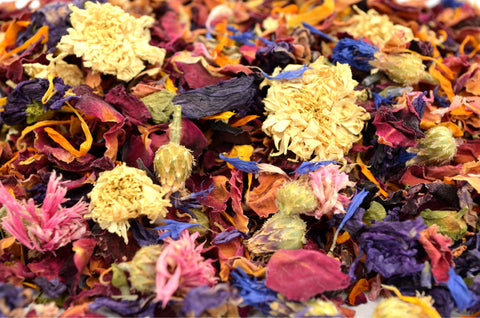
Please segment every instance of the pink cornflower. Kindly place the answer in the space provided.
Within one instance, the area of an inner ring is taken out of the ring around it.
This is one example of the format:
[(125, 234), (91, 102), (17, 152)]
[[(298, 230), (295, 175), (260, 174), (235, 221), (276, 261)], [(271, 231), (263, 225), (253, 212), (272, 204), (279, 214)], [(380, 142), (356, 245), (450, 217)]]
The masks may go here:
[(353, 187), (356, 183), (349, 181), (347, 174), (340, 171), (337, 165), (329, 164), (318, 169), (313, 172), (309, 173), (309, 179), (315, 195), (319, 203), (317, 209), (306, 214), (313, 216), (319, 219), (324, 215), (330, 215), (340, 213), (345, 213), (345, 208), (349, 203), (350, 201), (346, 195), (338, 192), (348, 187)]
[(195, 247), (195, 240), (200, 233), (197, 232), (192, 235), (189, 234), (188, 230), (184, 230), (178, 240), (174, 240), (170, 238), (164, 238), (165, 246), (161, 254), (157, 260), (156, 267), (157, 272), (156, 277), (156, 291), (157, 295), (156, 300), (161, 300), (164, 308), (175, 292), (186, 293), (189, 289), (207, 284), (211, 286), (216, 282), (215, 270), (211, 263), (211, 260), (205, 260), (201, 254), (204, 242)]
[(30, 249), (34, 249), (42, 252), (49, 251), (53, 251), (67, 244), (72, 241), (77, 240), (83, 237), (87, 231), (87, 227), (82, 215), (87, 212), (87, 206), (84, 201), (80, 201), (73, 206), (68, 208), (63, 207), (60, 205), (69, 199), (65, 199), (67, 189), (60, 185), (61, 176), (57, 178), (54, 171), (50, 177), (47, 187), (45, 199), (41, 207), (36, 206), (33, 199), (17, 201), (0, 182), (0, 202), (6, 210), (6, 215), (2, 220), (1, 225), (6, 230), (24, 245)]

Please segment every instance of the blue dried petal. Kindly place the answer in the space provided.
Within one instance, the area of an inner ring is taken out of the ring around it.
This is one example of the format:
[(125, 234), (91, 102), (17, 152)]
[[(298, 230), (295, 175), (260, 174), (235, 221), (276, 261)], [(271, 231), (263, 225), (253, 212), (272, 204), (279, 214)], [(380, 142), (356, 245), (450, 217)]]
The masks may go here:
[(462, 6), (464, 2), (463, 1), (451, 0), (442, 0), (441, 2), (441, 6), (445, 8), (457, 8)]
[(456, 304), (459, 311), (462, 311), (468, 308), (473, 306), (478, 300), (476, 295), (469, 290), (461, 276), (457, 275), (452, 267), (450, 267), (448, 272), (449, 274), (449, 279), (447, 283), (447, 286), (451, 294), (454, 299)]
[(369, 61), (375, 59), (374, 55), (378, 50), (377, 48), (361, 40), (357, 41), (349, 38), (345, 38), (340, 40), (334, 48), (332, 54), (332, 59), (335, 64), (337, 62), (350, 65), (353, 68), (364, 71), (370, 71), (373, 67), (369, 63)]
[(233, 229), (231, 230), (222, 232), (215, 236), (215, 237), (212, 242), (215, 244), (224, 244), (229, 242), (235, 238), (238, 237), (247, 238), (248, 236), (244, 233), (240, 231), (237, 229)]
[(166, 237), (170, 237), (175, 240), (178, 240), (180, 236), (182, 231), (191, 227), (200, 226), (204, 227), (202, 226), (204, 225), (192, 223), (180, 222), (170, 219), (165, 219), (160, 222), (165, 223), (167, 224), (165, 225), (159, 226), (154, 228), (154, 230), (163, 230), (168, 232), (163, 233), (158, 237), (157, 241), (165, 239)]
[(252, 306), (260, 310), (265, 314), (268, 314), (270, 309), (270, 303), (276, 301), (277, 297), (276, 292), (266, 286), (264, 281), (258, 282), (256, 277), (250, 278), (242, 269), (237, 267), (233, 272), (232, 270), (231, 275), (233, 278), (232, 285), (238, 288), (240, 296), (243, 298), (243, 304)]
[(325, 33), (320, 31), (313, 26), (307, 23), (303, 22), (302, 21), (302, 25), (306, 28), (312, 33), (318, 35), (319, 35), (325, 39), (326, 39), (333, 42), (336, 40), (330, 36), (329, 35)]
[(381, 95), (374, 92), (371, 92), (373, 97), (376, 109), (378, 110), (380, 105), (392, 105), (394, 101), (393, 102), (393, 97), (390, 93), (388, 96), (389, 97), (384, 97)]
[(421, 95), (417, 97), (412, 101), (412, 105), (417, 113), (420, 119), (422, 118), (425, 111), (426, 105), (426, 103), (423, 97), (428, 93), (426, 92), (425, 92)]
[(324, 161), (306, 162), (302, 162), (299, 167), (298, 167), (292, 172), (289, 174), (302, 175), (303, 175), (314, 171), (325, 165), (333, 163), (335, 164), (339, 163), (338, 161), (330, 160), (328, 161)]
[(243, 160), (238, 157), (232, 158), (227, 157), (219, 153), (219, 157), (223, 160), (229, 163), (235, 167), (237, 169), (243, 171), (247, 173), (258, 173), (258, 169), (257, 164), (260, 160), (260, 159), (256, 161), (251, 161)]
[(306, 70), (310, 69), (312, 68), (307, 68), (306, 64), (305, 64), (300, 68), (295, 70), (287, 71), (283, 71), (278, 74), (279, 75), (274, 76), (270, 76), (263, 71), (261, 71), (262, 75), (269, 79), (273, 79), (277, 80), (282, 79), (292, 79), (301, 78)]
[(362, 191), (354, 196), (351, 203), (350, 204), (347, 209), (345, 216), (339, 226), (337, 230), (337, 232), (341, 232), (340, 231), (348, 220), (352, 217), (359, 207), (365, 198), (369, 193), (370, 192), (363, 189), (362, 190)]
[(221, 306), (227, 302), (229, 298), (235, 298), (239, 296), (232, 294), (232, 292), (229, 285), (225, 283), (220, 283), (212, 288), (208, 286), (202, 286), (193, 288), (189, 290), (183, 301), (183, 305), (182, 312), (184, 316), (189, 316), (193, 313), (193, 317), (199, 317), (205, 310), (213, 308), (217, 308)]
[(229, 38), (242, 43), (246, 45), (252, 46), (256, 46), (255, 45), (252, 41), (256, 38), (255, 33), (251, 31), (243, 32), (243, 33), (235, 28), (235, 27), (229, 25), (228, 27), (227, 25), (227, 30), (235, 33), (232, 35), (228, 35)]

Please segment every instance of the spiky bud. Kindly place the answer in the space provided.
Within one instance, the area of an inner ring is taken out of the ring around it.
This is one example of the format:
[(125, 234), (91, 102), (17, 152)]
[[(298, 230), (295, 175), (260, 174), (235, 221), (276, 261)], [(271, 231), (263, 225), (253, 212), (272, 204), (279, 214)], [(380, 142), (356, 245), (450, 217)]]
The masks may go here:
[(153, 164), (156, 175), (163, 188), (172, 193), (177, 191), (183, 188), (186, 180), (190, 176), (194, 162), (194, 158), (190, 150), (180, 144), (181, 128), (181, 106), (175, 104), (173, 119), (172, 123), (170, 125), (170, 142), (167, 144), (162, 146), (156, 151)]
[(457, 149), (456, 141), (451, 130), (444, 126), (436, 126), (429, 129), (425, 134), (425, 138), (420, 139), (416, 147), (408, 150), (417, 153), (417, 156), (411, 159), (407, 163), (407, 165), (417, 164), (426, 165), (439, 165), (449, 163), (456, 153)]
[(307, 213), (313, 210), (317, 207), (317, 201), (314, 194), (313, 190), (308, 183), (297, 180), (292, 182), (285, 182), (277, 191), (276, 198), (279, 211), (288, 214), (293, 213), (300, 214)]
[(306, 242), (305, 234), (306, 230), (306, 223), (297, 215), (278, 212), (266, 221), (260, 230), (259, 230), (249, 239), (245, 241), (247, 249), (255, 256), (265, 256), (281, 249), (300, 249)]
[(143, 247), (137, 251), (130, 264), (130, 270), (129, 268), (131, 286), (138, 291), (147, 294), (152, 294), (156, 292), (156, 262), (163, 249), (163, 245), (150, 245)]

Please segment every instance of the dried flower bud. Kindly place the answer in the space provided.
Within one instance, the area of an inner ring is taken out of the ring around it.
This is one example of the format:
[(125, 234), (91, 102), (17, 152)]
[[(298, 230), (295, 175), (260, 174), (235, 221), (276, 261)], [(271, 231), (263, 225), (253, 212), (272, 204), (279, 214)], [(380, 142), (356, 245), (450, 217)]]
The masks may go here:
[(307, 183), (299, 181), (285, 182), (277, 191), (276, 197), (278, 206), (280, 212), (288, 214), (293, 213), (299, 213), (297, 214), (307, 213), (313, 210), (317, 207), (317, 201), (314, 194), (312, 189)]
[(194, 158), (190, 150), (180, 144), (181, 130), (181, 106), (175, 104), (174, 111), (173, 120), (170, 126), (170, 143), (159, 148), (155, 154), (154, 161), (154, 168), (157, 178), (164, 189), (173, 193), (183, 188), (186, 180), (190, 176), (194, 162)]
[(245, 242), (247, 249), (255, 256), (264, 256), (265, 254), (269, 254), (281, 249), (300, 249), (306, 242), (305, 234), (306, 230), (306, 223), (297, 215), (278, 212), (265, 222), (261, 229), (255, 233), (252, 237)]
[(133, 288), (140, 292), (147, 294), (151, 294), (155, 293), (155, 289), (156, 285), (155, 283), (156, 275), (156, 264), (157, 260), (161, 253), (163, 249), (163, 245), (151, 245), (143, 247), (137, 251), (130, 264), (130, 281)]
[(453, 158), (456, 153), (457, 149), (456, 141), (451, 130), (444, 126), (436, 126), (429, 129), (425, 134), (425, 138), (420, 139), (416, 147), (408, 150), (411, 152), (416, 152), (417, 156), (411, 159), (407, 163), (407, 165), (419, 164), (424, 165), (431, 165), (446, 164)]

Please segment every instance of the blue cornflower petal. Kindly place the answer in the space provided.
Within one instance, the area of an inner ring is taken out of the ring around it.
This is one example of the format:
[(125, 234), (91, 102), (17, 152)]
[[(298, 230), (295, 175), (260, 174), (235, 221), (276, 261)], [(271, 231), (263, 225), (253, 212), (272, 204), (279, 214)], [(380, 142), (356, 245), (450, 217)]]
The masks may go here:
[(472, 306), (477, 302), (477, 298), (475, 294), (474, 294), (469, 290), (461, 276), (457, 275), (452, 267), (450, 267), (449, 272), (449, 279), (447, 283), (447, 286), (456, 304), (459, 311), (462, 311)]
[(255, 39), (256, 36), (255, 36), (254, 32), (248, 31), (243, 33), (236, 29), (235, 27), (231, 26), (227, 26), (227, 30), (235, 33), (232, 35), (228, 35), (229, 38), (242, 43), (246, 45), (252, 46), (256, 45), (251, 41)]
[(460, 7), (462, 6), (464, 2), (463, 1), (451, 0), (442, 0), (441, 2), (441, 6), (445, 8), (455, 8)]
[(330, 161), (324, 161), (306, 162), (302, 162), (299, 167), (289, 174), (303, 175), (316, 170), (323, 166), (324, 166), (331, 163), (339, 163), (339, 162), (332, 160), (328, 160)]
[(389, 105), (393, 104), (393, 97), (390, 93), (388, 96), (389, 97), (384, 97), (381, 95), (374, 92), (371, 92), (373, 97), (376, 109), (378, 110), (379, 106), (384, 105)]
[(231, 276), (233, 277), (232, 284), (234, 286), (239, 290), (239, 294), (243, 299), (243, 304), (252, 306), (260, 310), (265, 314), (268, 314), (270, 309), (270, 303), (276, 301), (277, 297), (276, 292), (266, 286), (264, 281), (258, 282), (256, 277), (250, 278), (241, 268), (237, 267), (234, 271), (231, 272)]
[(182, 231), (191, 227), (200, 226), (204, 226), (200, 224), (190, 223), (181, 222), (170, 219), (166, 219), (161, 221), (162, 223), (166, 223), (166, 225), (159, 226), (154, 228), (154, 230), (162, 230), (167, 231), (159, 236), (157, 240), (162, 240), (167, 237), (170, 237), (175, 240), (178, 240), (180, 236)]
[(257, 164), (260, 160), (260, 159), (256, 161), (251, 161), (243, 160), (238, 157), (232, 158), (227, 157), (219, 153), (219, 157), (223, 160), (229, 163), (235, 167), (236, 169), (249, 173), (258, 173), (258, 169)]
[(369, 61), (375, 59), (374, 55), (378, 50), (377, 48), (361, 40), (357, 41), (349, 38), (344, 38), (339, 41), (334, 48), (332, 54), (332, 59), (335, 64), (337, 62), (350, 65), (353, 68), (364, 71), (370, 71), (373, 67), (369, 63)]
[(319, 35), (325, 39), (329, 40), (330, 41), (334, 41), (336, 40), (327, 34), (320, 31), (313, 26), (307, 23), (303, 22), (302, 21), (302, 25), (306, 28), (312, 33), (318, 35)]
[(337, 230), (337, 232), (341, 232), (340, 231), (348, 220), (352, 217), (365, 198), (369, 193), (370, 192), (363, 189), (362, 190), (362, 191), (354, 196), (349, 206), (348, 206), (346, 214), (339, 226)]
[(263, 71), (260, 72), (266, 77), (265, 78), (278, 80), (279, 79), (293, 79), (302, 77), (305, 71), (312, 68), (307, 68), (306, 64), (305, 64), (300, 68), (295, 70), (287, 71), (283, 71), (278, 74), (279, 75), (274, 76), (270, 76)]

